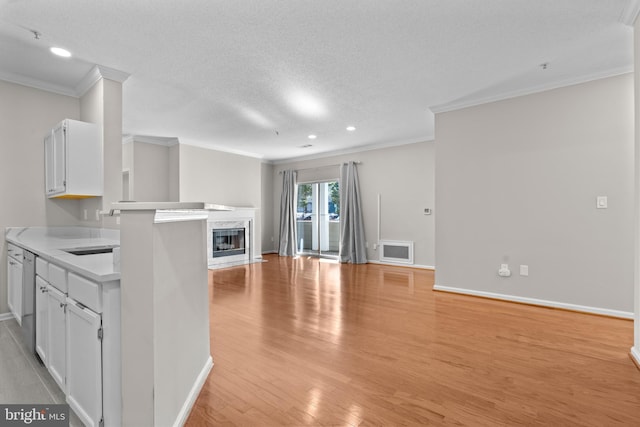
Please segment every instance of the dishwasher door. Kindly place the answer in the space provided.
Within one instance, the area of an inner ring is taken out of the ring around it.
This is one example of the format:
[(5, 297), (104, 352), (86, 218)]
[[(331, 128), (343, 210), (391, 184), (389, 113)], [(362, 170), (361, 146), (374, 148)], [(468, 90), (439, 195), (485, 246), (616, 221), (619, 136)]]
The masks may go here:
[(35, 278), (36, 274), (35, 269), (35, 255), (25, 250), (23, 253), (23, 272), (22, 295), (22, 328), (24, 341), (31, 354), (35, 353)]

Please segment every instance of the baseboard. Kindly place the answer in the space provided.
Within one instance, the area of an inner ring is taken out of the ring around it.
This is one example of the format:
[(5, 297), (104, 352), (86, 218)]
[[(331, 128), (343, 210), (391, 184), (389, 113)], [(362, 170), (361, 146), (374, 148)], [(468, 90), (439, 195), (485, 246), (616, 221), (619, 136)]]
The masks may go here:
[(635, 346), (631, 348), (630, 353), (630, 357), (638, 369), (640, 369), (640, 350), (638, 350)]
[(173, 425), (174, 427), (181, 426), (185, 424), (195, 402), (213, 366), (213, 361), (210, 355), (197, 378), (182, 407)]
[(628, 312), (595, 307), (585, 306), (567, 303), (524, 297), (473, 290), (439, 285), (435, 284), (433, 290), (461, 294), (501, 300), (539, 306), (554, 308), (599, 315), (627, 319), (633, 319), (634, 315), (633, 312)]
[(13, 315), (9, 312), (5, 313), (0, 314), (0, 321), (2, 321), (9, 320), (13, 318)]
[(263, 255), (270, 254), (278, 254), (278, 251), (274, 250), (270, 250), (272, 251), (263, 251), (262, 253)]
[(420, 269), (435, 270), (434, 266), (425, 265), (413, 264), (393, 263), (389, 262), (382, 262), (378, 260), (369, 260), (366, 262), (373, 264), (386, 265), (400, 267), (404, 267), (415, 268)]

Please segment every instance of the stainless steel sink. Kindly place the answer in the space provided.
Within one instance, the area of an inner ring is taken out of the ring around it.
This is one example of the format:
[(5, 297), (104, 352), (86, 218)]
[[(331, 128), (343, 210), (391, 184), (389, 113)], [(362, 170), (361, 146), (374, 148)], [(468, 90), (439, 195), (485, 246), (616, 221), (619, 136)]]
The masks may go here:
[(79, 248), (63, 249), (63, 251), (77, 256), (90, 255), (99, 254), (112, 253), (115, 246), (101, 246), (97, 247), (89, 247)]

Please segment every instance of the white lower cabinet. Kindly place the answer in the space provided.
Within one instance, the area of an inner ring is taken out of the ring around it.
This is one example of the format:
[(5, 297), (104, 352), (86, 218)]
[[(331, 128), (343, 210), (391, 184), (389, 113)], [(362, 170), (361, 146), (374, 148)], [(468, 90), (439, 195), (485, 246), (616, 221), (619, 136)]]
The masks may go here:
[(67, 304), (65, 295), (57, 289), (49, 284), (47, 288), (48, 310), (48, 323), (47, 327), (48, 335), (48, 347), (47, 367), (50, 373), (62, 390), (66, 392), (66, 336), (66, 308)]
[(67, 302), (67, 402), (83, 422), (88, 426), (99, 426), (102, 419), (102, 326), (101, 316), (73, 300), (69, 298)]
[(41, 267), (36, 278), (36, 351), (54, 379), (65, 393), (67, 402), (86, 426), (102, 427), (121, 426), (120, 348), (120, 292), (119, 281), (99, 283), (87, 279), (52, 263), (41, 261), (35, 265)]
[(22, 252), (20, 249), (19, 253), (13, 253), (11, 246), (7, 258), (8, 305), (11, 312), (19, 324), (21, 325), (22, 319), (22, 287), (23, 273)]
[(35, 348), (37, 353), (45, 366), (48, 366), (48, 339), (49, 337), (47, 329), (48, 325), (48, 295), (47, 282), (37, 275), (36, 280), (35, 296), (36, 310), (36, 339)]

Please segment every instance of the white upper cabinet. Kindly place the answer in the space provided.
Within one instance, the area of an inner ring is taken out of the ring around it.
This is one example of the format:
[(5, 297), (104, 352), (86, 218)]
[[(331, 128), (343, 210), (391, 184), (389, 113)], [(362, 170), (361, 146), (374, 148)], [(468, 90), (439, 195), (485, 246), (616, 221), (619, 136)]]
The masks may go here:
[(103, 196), (103, 152), (101, 132), (98, 125), (70, 119), (65, 119), (52, 129), (50, 133), (44, 137), (45, 159), (45, 193), (50, 198), (69, 198), (73, 199)]

